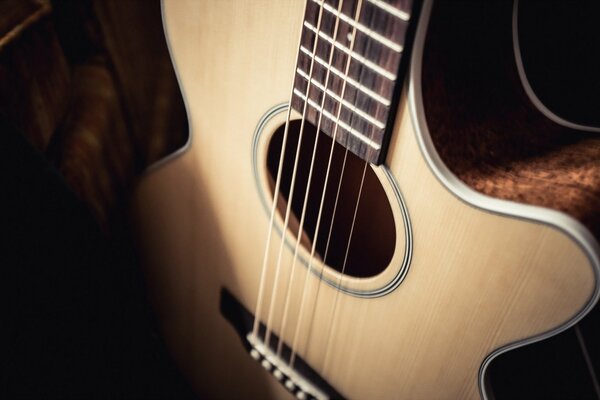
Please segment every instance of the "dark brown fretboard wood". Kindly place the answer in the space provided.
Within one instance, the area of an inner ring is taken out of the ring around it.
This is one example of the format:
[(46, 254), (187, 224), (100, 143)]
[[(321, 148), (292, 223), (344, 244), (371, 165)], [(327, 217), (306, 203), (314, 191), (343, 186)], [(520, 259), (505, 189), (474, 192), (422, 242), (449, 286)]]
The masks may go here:
[(387, 126), (397, 84), (402, 80), (398, 75), (410, 18), (412, 0), (346, 0), (340, 5), (337, 0), (307, 0), (292, 99), (292, 107), (323, 132), (360, 157), (374, 164), (381, 164), (388, 131)]

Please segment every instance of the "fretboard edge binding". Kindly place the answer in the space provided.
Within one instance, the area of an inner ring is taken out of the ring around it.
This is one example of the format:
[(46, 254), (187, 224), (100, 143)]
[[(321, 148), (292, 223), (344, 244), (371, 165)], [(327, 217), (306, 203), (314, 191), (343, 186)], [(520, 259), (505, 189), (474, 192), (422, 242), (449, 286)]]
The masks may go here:
[(300, 46), (300, 50), (305, 54), (312, 59), (316, 61), (324, 67), (327, 68), (336, 75), (362, 92), (368, 95), (388, 108), (391, 105), (389, 100), (374, 92), (359, 83), (328, 63), (320, 57), (316, 56), (309, 50), (305, 46)]
[(311, 78), (306, 72), (299, 68), (298, 67), (297, 72), (305, 79), (312, 84), (343, 105), (354, 113), (355, 113), (373, 125), (381, 129), (385, 129), (385, 123), (378, 120), (349, 102), (347, 100), (343, 99), (335, 93), (329, 89), (327, 89), (319, 82)]
[[(392, 41), (369, 28), (348, 16), (340, 12), (330, 5), (324, 2), (322, 5), (324, 9), (337, 17), (363, 33), (369, 37), (379, 42), (397, 53), (401, 53), (403, 50), (403, 46)], [(312, 0), (314, 3), (321, 4), (321, 0)]]
[(319, 36), (351, 57), (360, 62), (375, 72), (384, 77), (392, 81), (396, 81), (396, 76), (392, 73), (388, 71), (357, 53), (336, 41), (332, 38), (323, 32), (319, 30), (311, 24), (305, 20), (304, 26)]
[(381, 146), (377, 143), (363, 134), (357, 131), (342, 121), (338, 118), (322, 108), (322, 107), (312, 100), (307, 98), (300, 90), (294, 89), (294, 93), (304, 101), (306, 102), (317, 111), (334, 123), (348, 132), (353, 136), (370, 147), (377, 151), (381, 150)]

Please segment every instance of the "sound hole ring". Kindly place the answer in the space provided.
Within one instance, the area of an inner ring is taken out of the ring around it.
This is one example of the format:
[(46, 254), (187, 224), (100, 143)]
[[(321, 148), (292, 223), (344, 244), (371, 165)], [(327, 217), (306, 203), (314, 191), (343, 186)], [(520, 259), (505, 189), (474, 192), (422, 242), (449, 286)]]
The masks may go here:
[[(397, 288), (407, 275), (412, 257), (413, 247), (413, 235), (408, 211), (401, 191), (388, 168), (383, 165), (375, 167), (370, 166), (378, 178), (387, 195), (393, 214), (396, 232), (396, 244), (394, 253), (388, 266), (379, 274), (371, 277), (363, 278), (344, 276), (339, 287), (339, 273), (326, 264), (321, 279), (330, 286), (352, 296), (364, 298), (371, 298), (384, 296)], [(268, 176), (264, 162), (270, 138), (276, 130), (284, 121), (289, 104), (285, 103), (276, 106), (266, 112), (257, 125), (252, 139), (252, 163), (253, 173), (259, 197), (267, 216), (270, 212), (272, 199), (268, 181)], [(293, 252), (296, 239), (288, 230), (285, 235), (285, 243), (287, 248)], [(305, 249), (301, 249), (298, 260), (300, 265), (307, 267), (309, 254)], [(322, 263), (313, 261), (312, 273), (318, 278)], [(283, 232), (281, 218), (276, 218), (275, 231), (281, 236)]]

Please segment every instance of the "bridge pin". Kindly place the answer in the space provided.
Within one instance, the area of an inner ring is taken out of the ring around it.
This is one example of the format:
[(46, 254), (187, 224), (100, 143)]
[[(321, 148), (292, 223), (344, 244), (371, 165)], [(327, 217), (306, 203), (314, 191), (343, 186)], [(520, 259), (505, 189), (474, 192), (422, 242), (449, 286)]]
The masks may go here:
[(268, 360), (264, 359), (261, 364), (264, 368), (265, 370), (270, 371), (272, 367), (271, 363)]
[(286, 388), (291, 391), (293, 391), (295, 389), (295, 385), (289, 378), (285, 383)]

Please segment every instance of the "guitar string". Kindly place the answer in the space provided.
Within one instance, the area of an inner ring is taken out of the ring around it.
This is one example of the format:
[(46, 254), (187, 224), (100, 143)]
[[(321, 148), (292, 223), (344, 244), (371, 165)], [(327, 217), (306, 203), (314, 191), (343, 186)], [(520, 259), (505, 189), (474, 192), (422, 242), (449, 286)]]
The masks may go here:
[(334, 302), (329, 320), (329, 324), (323, 360), (323, 364), (321, 372), (323, 374), (325, 373), (327, 365), (328, 356), (330, 352), (330, 345), (335, 327), (335, 322), (339, 296), (342, 279), (345, 273), (349, 253), (354, 231), (355, 224), (363, 189), (368, 162), (365, 162), (362, 174), (360, 186), (355, 207), (351, 226), (344, 257), (342, 268), (337, 283), (337, 289), (334, 296)]
[[(366, 162), (363, 171), (356, 200), (355, 210), (352, 221), (347, 242), (347, 246), (341, 272), (338, 276), (335, 293), (333, 307), (331, 308), (329, 322), (327, 329), (327, 335), (325, 351), (323, 360), (326, 360), (333, 328), (333, 319), (335, 315), (342, 280), (345, 273), (350, 246), (354, 230), (355, 222), (365, 177), (366, 169), (368, 162)], [(346, 161), (348, 150), (346, 147), (335, 200), (333, 213), (329, 227), (326, 245), (323, 260), (319, 274), (319, 282), (322, 278), (325, 265), (327, 265), (327, 260), (333, 229), (341, 187), (346, 165)], [(308, 333), (305, 339), (306, 347), (304, 352), (308, 352), (313, 331), (313, 327), (317, 308), (319, 301), (320, 285), (317, 290), (310, 315), (312, 316), (307, 329)], [(361, 63), (359, 78), (359, 90), (362, 86), (360, 83), (364, 81), (364, 76), (365, 68)], [(363, 46), (361, 54), (366, 54), (370, 48), (371, 42), (366, 40)], [(373, 25), (374, 14), (372, 13), (369, 18), (369, 26)], [(356, 105), (357, 91), (351, 103)], [(355, 117), (354, 113), (351, 118)]]
[(589, 352), (582, 333), (580, 327), (580, 322), (574, 326), (574, 330), (584, 359), (592, 382), (596, 396), (600, 400), (600, 385), (597, 378)]
[[(282, 231), (282, 239), (279, 246), (276, 265), (270, 304), (265, 329), (266, 327), (264, 343), (268, 349), (270, 340), (272, 319), (274, 308), (276, 303), (279, 279), (281, 267), (281, 263), (285, 241), (285, 234), (288, 227), (291, 210), (291, 206), (293, 202), (296, 183), (297, 169), (305, 126), (305, 121), (306, 111), (308, 104), (308, 99), (310, 95), (310, 83), (307, 87), (306, 96), (303, 106), (303, 110), (301, 124), (299, 132), (298, 141), (294, 158), (294, 163), (286, 207), (286, 209)], [(317, 24), (317, 30), (321, 29), (320, 28), (323, 10), (322, 1), (320, 5)], [(318, 34), (313, 44), (313, 54), (316, 50), (318, 45)], [(309, 76), (311, 75), (314, 67), (314, 59), (312, 59), (309, 71)], [(294, 78), (294, 83), (297, 75), (295, 73)]]
[[(327, 366), (328, 356), (330, 352), (330, 346), (334, 331), (336, 326), (335, 322), (337, 315), (337, 311), (339, 300), (340, 290), (346, 269), (348, 257), (353, 236), (359, 206), (363, 188), (368, 162), (365, 162), (363, 169), (360, 186), (352, 221), (341, 271), (337, 281), (333, 304), (328, 321), (329, 324), (327, 330), (325, 345), (325, 351), (323, 356), (322, 371), (324, 372)], [(368, 55), (371, 48), (371, 40), (365, 40), (361, 54)], [(366, 68), (362, 65), (360, 65), (360, 72), (358, 82), (364, 82)], [(375, 13), (371, 13), (368, 23), (368, 26), (373, 26)], [(353, 104), (357, 104), (358, 91), (354, 96)], [(364, 106), (363, 109), (369, 109), (369, 106)], [(366, 100), (371, 103), (370, 99)]]
[[(285, 242), (282, 237), (279, 248), (278, 253), (273, 287), (266, 326), (266, 331), (264, 343), (268, 348), (270, 340), (272, 320), (277, 297), (282, 260), (283, 250)], [(296, 152), (294, 165), (288, 198), (284, 223), (282, 232), (286, 232), (288, 227), (292, 204), (297, 173), (299, 157), (304, 129), (305, 120), (306, 116), (304, 111), (302, 119), (298, 144)], [(327, 90), (330, 73), (330, 66), (333, 59), (334, 47), (332, 45), (329, 56), (329, 63), (323, 87)], [(310, 80), (307, 85), (306, 98), (304, 104), (305, 110), (308, 103), (310, 89), (313, 79), (313, 68), (309, 73)], [(308, 196), (310, 189), (310, 185), (312, 178), (312, 167), (309, 173), (307, 190), (303, 204), (307, 203)], [(312, 154), (311, 166), (313, 165), (319, 140), (319, 136), (317, 133)], [(315, 43), (313, 47), (313, 55), (316, 54), (318, 40), (320, 29), (320, 23), (318, 23), (317, 33), (315, 35)], [(319, 132), (321, 123), (322, 114), (319, 114), (317, 126), (317, 132)], [(326, 92), (324, 92), (321, 102), (321, 109), (325, 106)], [(337, 33), (339, 18), (338, 16), (334, 28), (334, 35)], [(320, 13), (322, 16), (324, 0), (320, 5)], [(280, 339), (278, 345), (283, 341), (280, 330)], [(299, 231), (297, 237), (302, 237)], [(314, 56), (311, 62), (314, 63)], [(339, 4), (343, 4), (343, 0)]]
[[(294, 84), (293, 83), (287, 112), (281, 151), (279, 159), (276, 182), (274, 189), (268, 229), (267, 237), (261, 270), (258, 293), (252, 332), (252, 337), (258, 340), (258, 335), (260, 324), (260, 314), (263, 302), (265, 281), (268, 268), (268, 262), (275, 216), (282, 176), (284, 158), (286, 150), (292, 109), (292, 104), (294, 93)], [(300, 130), (297, 153), (300, 146), (305, 114), (307, 105), (305, 101), (303, 108), (302, 125)], [(317, 22), (317, 29), (320, 29), (321, 20), (323, 9), (322, 4), (324, 0), (322, 0)], [(311, 75), (314, 64), (314, 59), (311, 59), (310, 71)], [(318, 35), (313, 46), (313, 55), (316, 48), (318, 39)], [(298, 50), (296, 61), (297, 65), (300, 53)], [(285, 229), (282, 232), (282, 241), (284, 241)], [(310, 87), (307, 88), (307, 100), (310, 91)], [(293, 81), (295, 83), (296, 73), (294, 70)], [(302, 41), (302, 35), (300, 35), (300, 40), (299, 49)]]
[[(300, 242), (302, 237), (302, 232), (305, 219), (308, 202), (311, 186), (317, 147), (320, 135), (319, 135), (322, 118), (322, 113), (318, 113), (318, 118), (317, 122), (315, 143), (313, 149), (307, 182), (307, 190), (303, 202), (302, 210), (298, 230), (296, 236), (296, 240), (290, 272), (290, 277), (286, 289), (286, 294), (283, 309), (282, 321), (280, 327), (280, 339), (277, 346), (277, 357), (280, 357), (283, 349), (283, 340), (281, 339), (284, 335), (288, 317), (288, 314), (296, 268)], [(335, 48), (332, 44), (329, 55), (324, 85), (325, 90), (323, 94), (321, 105), (322, 110), (325, 103), (331, 68)], [(343, 0), (339, 0), (334, 29), (334, 37), (336, 37), (340, 19), (339, 16), (343, 4)], [(308, 85), (310, 86), (313, 80), (312, 74), (309, 74), (309, 80)], [(317, 38), (320, 30), (318, 30), (314, 37)], [(317, 53), (313, 52), (313, 61)]]
[[(335, 147), (336, 138), (338, 130), (342, 106), (340, 103), (337, 112), (332, 143), (325, 178), (324, 187), (320, 202), (316, 225), (314, 233), (312, 246), (308, 264), (308, 270), (305, 277), (302, 296), (299, 313), (291, 349), (291, 354), (289, 366), (293, 368), (296, 356), (297, 348), (297, 344), (300, 328), (302, 325), (304, 308), (306, 303), (307, 286), (309, 277), (312, 271), (312, 266), (318, 238), (324, 200), (331, 166), (333, 151)], [(349, 47), (351, 52), (353, 51), (356, 35), (356, 24), (353, 24)], [(362, 0), (359, 0), (357, 6), (354, 19), (357, 24), (362, 7)], [(347, 58), (344, 76), (348, 76), (351, 59), (349, 54)], [(343, 78), (340, 98), (344, 98), (347, 80)], [(321, 284), (321, 280), (317, 280), (317, 295)]]
[[(346, 148), (344, 153), (344, 157), (340, 173), (340, 177), (338, 183), (336, 191), (336, 195), (334, 203), (334, 207), (328, 231), (328, 235), (324, 253), (323, 257), (322, 266), (319, 275), (318, 282), (322, 279), (323, 274), (324, 266), (327, 262), (327, 257), (329, 253), (329, 248), (331, 241), (333, 227), (336, 215), (337, 215), (337, 207), (339, 202), (339, 198), (343, 181), (348, 152), (348, 149)], [(319, 292), (318, 290), (313, 303), (312, 314), (313, 318), (311, 320), (308, 329), (307, 327), (308, 334), (305, 342), (310, 344), (310, 339), (312, 335), (312, 329), (314, 317), (316, 310), (316, 306), (318, 302), (318, 296)], [(308, 345), (305, 350), (308, 351)]]
[(334, 203), (334, 207), (330, 224), (328, 231), (328, 235), (325, 248), (323, 259), (323, 264), (326, 265), (327, 259), (329, 252), (330, 243), (331, 243), (332, 234), (335, 218), (337, 214), (337, 209), (339, 201), (339, 198), (343, 181), (344, 173), (348, 154), (348, 150), (346, 147), (344, 154), (340, 175), (340, 178), (338, 182), (338, 186), (336, 190), (336, 195)]

